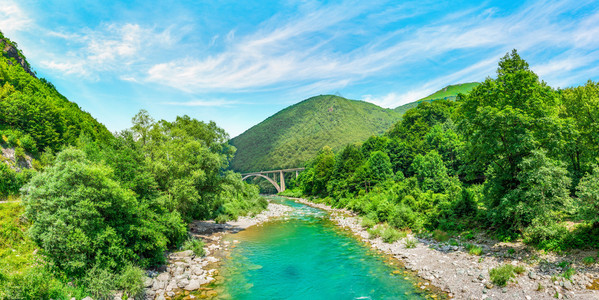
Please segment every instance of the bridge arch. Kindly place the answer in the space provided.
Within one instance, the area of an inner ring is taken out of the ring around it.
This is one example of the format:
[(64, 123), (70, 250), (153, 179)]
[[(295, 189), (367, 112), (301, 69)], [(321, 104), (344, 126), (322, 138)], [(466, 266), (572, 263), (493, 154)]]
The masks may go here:
[(250, 177), (261, 177), (266, 179), (276, 188), (277, 192), (281, 192), (282, 190), (280, 186), (272, 179), (262, 174), (255, 173), (253, 174), (249, 174), (242, 177), (242, 181), (245, 180)]

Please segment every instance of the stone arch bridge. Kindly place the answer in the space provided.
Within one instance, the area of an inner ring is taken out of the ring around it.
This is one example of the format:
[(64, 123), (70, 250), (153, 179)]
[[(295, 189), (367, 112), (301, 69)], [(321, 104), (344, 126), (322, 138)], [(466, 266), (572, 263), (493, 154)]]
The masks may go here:
[[(276, 188), (277, 192), (281, 192), (285, 190), (285, 184), (284, 173), (294, 172), (297, 179), (299, 172), (305, 170), (305, 168), (293, 168), (291, 169), (285, 169), (277, 170), (265, 171), (246, 173), (242, 173), (242, 180), (246, 180), (247, 178), (254, 177), (260, 177), (265, 179), (269, 181)], [(273, 178), (268, 176), (272, 174)], [(277, 182), (277, 174), (278, 176), (278, 182)]]

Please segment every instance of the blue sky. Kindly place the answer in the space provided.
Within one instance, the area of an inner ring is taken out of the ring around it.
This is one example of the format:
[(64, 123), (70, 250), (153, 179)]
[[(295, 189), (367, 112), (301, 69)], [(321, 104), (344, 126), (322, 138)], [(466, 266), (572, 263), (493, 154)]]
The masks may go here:
[(599, 1), (305, 1), (155, 1), (96, 1), (74, 0), (47, 1), (27, 0), (0, 0), (0, 31), (18, 43), (39, 76), (52, 81), (60, 92), (89, 112), (112, 131), (128, 128), (133, 115), (144, 107), (156, 119), (173, 120), (176, 116), (185, 114), (204, 121), (214, 120), (233, 137), (287, 106), (318, 94), (339, 94), (347, 98), (364, 100), (390, 108), (419, 99), (449, 84), (477, 81), (494, 76), (499, 58), (515, 47), (541, 78), (554, 87), (565, 87), (583, 84), (588, 80), (599, 80)]

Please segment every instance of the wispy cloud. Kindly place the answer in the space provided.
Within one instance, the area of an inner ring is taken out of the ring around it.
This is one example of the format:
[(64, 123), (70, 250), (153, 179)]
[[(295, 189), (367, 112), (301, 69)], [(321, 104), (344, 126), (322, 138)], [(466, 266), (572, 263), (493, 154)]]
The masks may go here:
[(111, 71), (125, 72), (138, 63), (145, 60), (151, 53), (152, 49), (172, 45), (175, 41), (170, 29), (158, 30), (136, 24), (118, 24), (112, 23), (103, 25), (96, 29), (84, 29), (79, 32), (64, 32), (48, 31), (48, 35), (65, 40), (72, 44), (72, 48), (65, 54), (55, 53), (53, 58), (40, 61), (42, 66), (49, 69), (56, 69), (68, 74), (91, 78), (101, 76), (100, 72)]
[(238, 104), (238, 102), (229, 100), (221, 99), (215, 99), (211, 100), (195, 100), (180, 102), (163, 102), (162, 104), (173, 106), (199, 107), (227, 107), (232, 106), (236, 104)]
[(28, 29), (32, 24), (32, 20), (25, 12), (16, 2), (9, 0), (0, 0), (0, 29), (5, 35), (12, 36), (16, 35), (16, 32)]
[[(511, 15), (496, 15), (495, 9), (477, 8), (462, 13), (460, 17), (450, 16), (428, 25), (415, 28), (400, 28), (357, 45), (347, 51), (340, 51), (334, 46), (349, 41), (357, 30), (352, 25), (357, 19), (369, 14), (368, 7), (356, 7), (351, 15), (346, 13), (347, 4), (336, 6), (321, 6), (313, 9), (296, 18), (289, 20), (276, 16), (265, 22), (253, 33), (245, 36), (228, 37), (229, 45), (224, 51), (202, 58), (188, 57), (157, 64), (148, 69), (146, 80), (189, 92), (230, 91), (242, 92), (255, 89), (292, 87), (299, 83), (318, 86), (318, 82), (335, 83), (339, 85), (323, 84), (333, 89), (382, 72), (403, 70), (407, 73), (414, 64), (428, 59), (447, 56), (456, 51), (476, 51), (479, 60), (469, 63), (483, 76), (472, 80), (480, 80), (492, 70), (497, 61), (497, 53), (504, 53), (513, 48), (526, 52), (539, 52), (549, 48), (564, 47), (573, 48), (594, 43), (593, 34), (599, 27), (596, 15), (588, 15), (576, 20), (561, 21), (558, 16), (576, 6), (577, 2), (566, 1), (558, 3), (538, 2), (526, 5)], [(406, 92), (396, 91), (380, 97), (369, 96), (371, 101), (384, 104), (405, 101), (408, 97), (424, 94), (415, 90)], [(473, 77), (466, 72), (455, 72), (461, 74), (439, 74), (437, 78), (431, 78), (431, 83), (449, 79), (462, 80)], [(414, 11), (400, 7), (392, 11), (395, 20), (414, 15)], [(433, 90), (432, 86), (418, 87), (418, 91)], [(473, 60), (466, 54), (462, 54), (461, 59)]]
[(419, 89), (417, 90), (413, 90), (406, 93), (400, 94), (393, 92), (387, 94), (379, 97), (370, 95), (363, 96), (363, 100), (369, 102), (373, 103), (379, 106), (386, 108), (394, 108), (398, 106), (403, 103), (407, 103), (425, 97), (435, 91), (431, 89)]

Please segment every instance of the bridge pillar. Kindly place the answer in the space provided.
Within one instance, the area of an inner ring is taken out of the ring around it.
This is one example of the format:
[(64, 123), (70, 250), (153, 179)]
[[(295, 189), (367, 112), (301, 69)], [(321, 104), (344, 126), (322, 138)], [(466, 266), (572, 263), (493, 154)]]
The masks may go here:
[(280, 185), (281, 191), (285, 191), (285, 181), (283, 172), (282, 170), (278, 173), (280, 173)]

